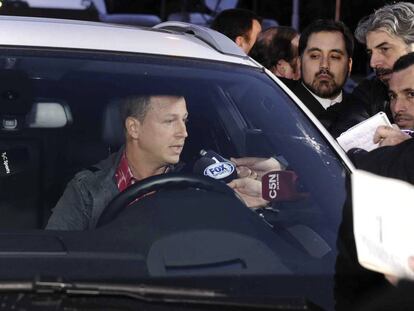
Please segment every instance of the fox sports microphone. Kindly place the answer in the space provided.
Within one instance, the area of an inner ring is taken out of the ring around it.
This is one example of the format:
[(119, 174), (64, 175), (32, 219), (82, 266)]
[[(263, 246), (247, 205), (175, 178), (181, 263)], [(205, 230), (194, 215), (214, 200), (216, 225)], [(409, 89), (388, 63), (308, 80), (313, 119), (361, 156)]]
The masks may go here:
[(238, 177), (237, 176), (236, 165), (229, 160), (223, 157), (217, 153), (211, 150), (200, 150), (200, 158), (195, 163), (193, 167), (193, 171), (194, 173), (203, 175), (219, 180), (223, 181), (227, 183)]

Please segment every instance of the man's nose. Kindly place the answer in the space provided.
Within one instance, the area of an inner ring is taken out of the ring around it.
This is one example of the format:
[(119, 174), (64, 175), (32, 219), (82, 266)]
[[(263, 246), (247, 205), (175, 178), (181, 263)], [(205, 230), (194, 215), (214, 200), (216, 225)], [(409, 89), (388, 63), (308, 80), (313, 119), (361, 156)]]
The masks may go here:
[(380, 54), (373, 51), (370, 57), (370, 67), (372, 68), (383, 67), (383, 58)]
[(397, 114), (395, 113), (405, 112), (407, 108), (407, 103), (405, 99), (401, 98), (396, 98), (393, 103), (394, 113)]
[(329, 64), (328, 57), (321, 57), (320, 64), (320, 68), (329, 69)]
[(177, 133), (176, 131), (177, 135), (177, 136), (184, 137), (184, 138), (188, 136), (186, 125), (187, 124), (183, 121), (180, 121), (178, 126)]

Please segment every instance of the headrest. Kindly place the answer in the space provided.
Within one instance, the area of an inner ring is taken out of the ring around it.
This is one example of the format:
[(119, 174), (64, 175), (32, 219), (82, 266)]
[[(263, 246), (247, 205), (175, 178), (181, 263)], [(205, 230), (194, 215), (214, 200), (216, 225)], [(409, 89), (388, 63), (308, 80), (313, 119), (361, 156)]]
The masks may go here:
[(103, 141), (111, 147), (116, 149), (120, 147), (125, 141), (124, 126), (120, 111), (120, 100), (114, 101), (109, 102), (105, 109), (103, 114), (102, 131), (102, 137)]
[(34, 128), (58, 128), (63, 127), (72, 122), (72, 116), (69, 107), (57, 102), (38, 102), (33, 104), (32, 108), (26, 119), (29, 127)]

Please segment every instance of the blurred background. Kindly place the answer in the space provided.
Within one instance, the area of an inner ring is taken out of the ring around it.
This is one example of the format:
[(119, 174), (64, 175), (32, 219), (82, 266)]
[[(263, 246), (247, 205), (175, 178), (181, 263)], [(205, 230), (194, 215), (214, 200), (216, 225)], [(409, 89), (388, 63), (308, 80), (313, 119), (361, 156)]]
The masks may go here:
[[(274, 25), (285, 25), (292, 26), (300, 31), (313, 20), (319, 18), (330, 18), (344, 21), (353, 33), (358, 22), (362, 17), (371, 13), (376, 9), (392, 1), (382, 0), (251, 0), (0, 0), (0, 15), (37, 16), (86, 20), (125, 24), (136, 26), (152, 26), (160, 22), (168, 20), (178, 20), (191, 22), (196, 24), (208, 26), (214, 16), (224, 9), (234, 7), (252, 10), (265, 19), (264, 28)], [(354, 56), (353, 79), (357, 81), (369, 73), (365, 48), (357, 43)]]

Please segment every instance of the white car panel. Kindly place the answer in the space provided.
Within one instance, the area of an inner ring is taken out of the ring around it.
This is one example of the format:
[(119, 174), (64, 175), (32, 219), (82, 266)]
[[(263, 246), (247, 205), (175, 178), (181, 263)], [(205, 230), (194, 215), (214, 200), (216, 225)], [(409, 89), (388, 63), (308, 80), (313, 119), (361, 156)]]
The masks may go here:
[(220, 53), (202, 41), (190, 35), (169, 33), (170, 32), (148, 30), (140, 28), (99, 23), (65, 20), (21, 17), (0, 17), (0, 41), (2, 45), (41, 47), (69, 48), (95, 50), (117, 51), (165, 55), (183, 57), (190, 57), (256, 66), (249, 58), (233, 57)]

